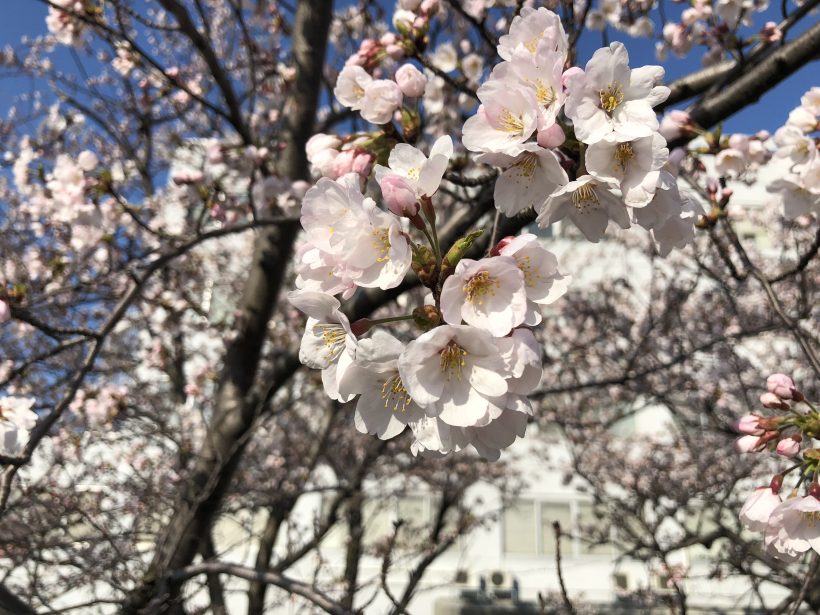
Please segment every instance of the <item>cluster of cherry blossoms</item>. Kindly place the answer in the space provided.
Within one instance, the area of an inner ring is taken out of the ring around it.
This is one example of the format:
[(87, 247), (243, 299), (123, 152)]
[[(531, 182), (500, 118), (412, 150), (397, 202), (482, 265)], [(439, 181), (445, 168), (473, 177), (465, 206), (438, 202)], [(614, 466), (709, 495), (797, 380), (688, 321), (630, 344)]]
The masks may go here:
[[(355, 423), (359, 430), (386, 439), (411, 429), (411, 451), (442, 454), (472, 446), (484, 457), (495, 458), (523, 432), (532, 409), (527, 397), (541, 381), (541, 351), (530, 328), (542, 322), (541, 308), (565, 294), (570, 278), (560, 273), (557, 259), (531, 234), (503, 238), (480, 260), (465, 257), (482, 230), (443, 246), (438, 238), (436, 198), (455, 149), (450, 135), (440, 136), (426, 153), (410, 143), (417, 138), (421, 111), (417, 108), (430, 82), (412, 63), (399, 66), (391, 78), (376, 78), (365, 67), (382, 74), (357, 54), (339, 73), (334, 92), (340, 102), (382, 129), (343, 137), (321, 134), (314, 136), (305, 148), (314, 173), (323, 176), (304, 195), (301, 212), (304, 240), (298, 248), (296, 290), (288, 295), (292, 304), (309, 316), (299, 353), (302, 363), (321, 372), (325, 392), (336, 402), (356, 401)], [(494, 189), (495, 206), (508, 217), (533, 209), (542, 228), (569, 217), (590, 241), (600, 241), (610, 221), (625, 229), (634, 222), (648, 229), (662, 254), (691, 241), (697, 208), (681, 195), (653, 107), (669, 96), (660, 66), (630, 69), (625, 48), (619, 42), (597, 51), (585, 68), (566, 68), (569, 43), (558, 16), (547, 9), (523, 9), (499, 41), (498, 52), (503, 59), (477, 93), (481, 105), (463, 126), (462, 147), (479, 154), (476, 162), (501, 167)], [(430, 292), (428, 299), (409, 314), (350, 322), (338, 298), (350, 299), (359, 288), (391, 289), (400, 285), (411, 269)], [(410, 322), (423, 332), (415, 336), (405, 328), (393, 335), (378, 327)]]
[[(817, 478), (820, 473), (820, 449), (813, 447), (812, 441), (820, 436), (820, 411), (808, 401), (789, 375), (773, 374), (767, 380), (767, 392), (760, 397), (761, 404), (768, 409), (783, 412), (776, 415), (749, 414), (739, 419), (735, 427), (742, 435), (736, 442), (736, 449), (742, 453), (774, 450), (781, 457), (792, 461), (792, 466), (773, 477), (769, 485), (756, 488), (746, 501), (740, 512), (740, 518), (744, 526), (751, 530), (764, 533), (764, 545), (771, 554), (781, 560), (795, 561), (811, 549), (820, 552), (820, 485)], [(786, 476), (796, 472), (796, 484), (785, 498), (781, 494)], [(806, 495), (800, 495), (801, 487)]]
[(773, 140), (777, 148), (773, 157), (789, 162), (789, 172), (771, 183), (766, 189), (774, 195), (776, 203), (782, 207), (786, 217), (793, 218), (801, 215), (820, 214), (820, 142), (817, 135), (820, 130), (820, 87), (813, 87), (801, 97), (801, 105), (791, 111), (786, 124), (775, 132)]
[(596, 51), (583, 70), (577, 67), (565, 68), (569, 43), (558, 15), (545, 9), (523, 11), (512, 22), (509, 33), (499, 39), (498, 53), (505, 60), (495, 66), (490, 77), (477, 91), (481, 104), (464, 126), (463, 143), (468, 150), (480, 153), (479, 161), (502, 168), (495, 187), (496, 206), (508, 217), (534, 207), (541, 228), (568, 218), (594, 243), (600, 240), (611, 222), (626, 230), (633, 222), (649, 230), (662, 255), (691, 241), (699, 205), (678, 191), (676, 161), (671, 160), (653, 107), (666, 99), (670, 90), (659, 84), (665, 73), (659, 65), (630, 69), (627, 51), (620, 42)]

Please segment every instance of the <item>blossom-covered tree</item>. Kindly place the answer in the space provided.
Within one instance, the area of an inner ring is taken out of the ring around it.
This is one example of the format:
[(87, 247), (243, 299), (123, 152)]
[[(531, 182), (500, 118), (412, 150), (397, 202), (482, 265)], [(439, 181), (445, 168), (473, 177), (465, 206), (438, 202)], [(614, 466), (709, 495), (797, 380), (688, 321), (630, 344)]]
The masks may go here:
[[(590, 489), (605, 520), (587, 538), (618, 542), (627, 556), (670, 566), (673, 553), (693, 544), (721, 543), (714, 573), (766, 578), (792, 591), (787, 604), (820, 606), (815, 586), (818, 540), (818, 437), (817, 256), (820, 240), (819, 88), (807, 90), (774, 134), (723, 134), (720, 123), (778, 85), (820, 53), (820, 25), (810, 21), (817, 0), (784, 6), (781, 23), (755, 23), (764, 3), (700, 0), (674, 16), (653, 2), (400, 1), (391, 13), (382, 2), (198, 0), (42, 0), (45, 30), (3, 50), (0, 66), (16, 90), (3, 121), (2, 234), (0, 473), (0, 608), (12, 612), (229, 613), (230, 596), (241, 592), (249, 615), (292, 601), (332, 613), (360, 612), (378, 595), (405, 614), (427, 569), (460, 537), (496, 518), (468, 497), (478, 481), (512, 494), (522, 483), (502, 454), (533, 425), (562, 427), (574, 458), (569, 477)], [(436, 497), (431, 522), (417, 526), (401, 518), (374, 538), (373, 484), (382, 499), (422, 488)], [(607, 428), (647, 404), (668, 409), (667, 432), (652, 440), (615, 441)], [(591, 284), (578, 274), (609, 244), (642, 254), (652, 275), (626, 271)], [(630, 39), (656, 37), (658, 60), (704, 51), (704, 69), (667, 83), (663, 68), (629, 54)], [(771, 204), (747, 209), (732, 189), (772, 171)], [(695, 510), (712, 518), (709, 533), (687, 526), (670, 538), (665, 528)], [(771, 451), (791, 465), (735, 455), (729, 433), (736, 418), (743, 452)], [(344, 564), (336, 571), (322, 553), (333, 533), (345, 533)], [(559, 234), (580, 247), (561, 259), (535, 233)], [(399, 587), (387, 577), (397, 557), (409, 562), (409, 575)], [(768, 247), (743, 236), (743, 225), (767, 229)], [(602, 30), (605, 44), (585, 58), (580, 48)], [(218, 528), (230, 521), (242, 537), (227, 545)], [(377, 557), (381, 573), (368, 579), (361, 563)], [(678, 608), (685, 612), (686, 596), (672, 574)], [(756, 542), (741, 534), (741, 525), (764, 534)], [(757, 402), (758, 383), (769, 374), (768, 392)]]

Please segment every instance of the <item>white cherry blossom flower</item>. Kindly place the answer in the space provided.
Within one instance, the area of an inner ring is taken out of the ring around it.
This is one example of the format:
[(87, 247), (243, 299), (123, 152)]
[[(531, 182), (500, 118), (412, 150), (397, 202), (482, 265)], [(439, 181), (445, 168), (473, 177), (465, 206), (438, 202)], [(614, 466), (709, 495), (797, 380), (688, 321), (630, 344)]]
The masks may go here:
[(500, 167), (505, 169), (497, 179), (494, 188), (494, 202), (497, 209), (509, 217), (514, 216), (530, 208), (540, 208), (552, 192), (568, 182), (568, 178), (557, 157), (552, 151), (543, 148), (534, 143), (527, 143), (524, 147), (524, 151), (517, 156), (510, 156), (506, 154), (482, 154), (477, 161)]
[(661, 169), (668, 159), (668, 152), (665, 139), (656, 131), (649, 136), (627, 141), (618, 141), (612, 134), (590, 145), (585, 153), (585, 162), (588, 173), (601, 180), (619, 184), (625, 203), (632, 207), (643, 207), (651, 201), (655, 193)]
[(770, 517), (772, 513), (781, 503), (781, 499), (779, 495), (775, 494), (770, 486), (756, 488), (747, 499), (740, 511), (739, 516), (742, 523), (746, 528), (752, 531), (765, 531)]
[(774, 155), (780, 158), (789, 158), (794, 165), (803, 165), (811, 163), (817, 156), (817, 147), (812, 139), (794, 126), (787, 125), (778, 129), (775, 133), (773, 139), (778, 148)]
[(555, 191), (548, 199), (544, 207), (537, 216), (538, 227), (544, 228), (568, 216), (590, 242), (598, 242), (602, 238), (610, 220), (626, 230), (630, 225), (628, 211), (615, 185), (598, 180), (590, 175), (584, 175)]
[(783, 215), (787, 218), (792, 219), (802, 215), (814, 213), (820, 215), (820, 191), (813, 191), (806, 188), (803, 179), (795, 174), (787, 174), (786, 176), (774, 180), (767, 186), (766, 190), (774, 195), (773, 204), (782, 207)]
[(659, 126), (653, 107), (667, 99), (670, 89), (656, 84), (663, 79), (664, 69), (659, 66), (648, 66), (632, 69), (628, 66), (628, 53), (623, 44), (616, 42), (607, 47), (598, 49), (587, 64), (584, 72), (571, 76), (567, 81), (569, 95), (564, 106), (565, 113), (573, 122), (576, 136), (585, 143), (591, 144), (614, 132), (619, 140), (630, 140), (651, 135)]
[(503, 35), (499, 38), (498, 53), (504, 60), (510, 60), (517, 48), (522, 47), (533, 55), (543, 46), (550, 50), (559, 52), (565, 56), (569, 46), (568, 40), (559, 16), (555, 13), (543, 7), (536, 9), (525, 6), (511, 22), (508, 34)]
[(464, 325), (442, 325), (423, 334), (407, 346), (398, 361), (399, 372), (403, 383), (413, 400), (421, 406), (429, 416), (437, 417), (450, 426), (467, 427), (474, 425), (493, 409), (499, 414), (504, 409), (498, 407), (494, 400), (505, 395), (508, 390), (505, 371), (505, 363), (491, 334), (483, 329)]
[(388, 167), (376, 165), (374, 169), (376, 181), (381, 185), (386, 176), (398, 175), (413, 189), (418, 197), (427, 196), (432, 196), (438, 189), (453, 152), (453, 145), (452, 140), (447, 134), (437, 139), (431, 148), (429, 157), (415, 147), (407, 144), (399, 143), (393, 148), (388, 159)]
[(359, 177), (355, 174), (349, 174), (336, 180), (321, 178), (303, 197), (300, 221), (310, 243), (326, 253), (337, 255), (344, 254), (354, 247), (358, 241), (362, 226), (365, 221), (364, 205), (365, 199), (359, 188)]
[(506, 335), (515, 327), (524, 322), (527, 310), (527, 299), (523, 272), (519, 268), (515, 259), (508, 256), (497, 256), (479, 260), (463, 259), (458, 263), (453, 274), (446, 279), (441, 290), (441, 309), (443, 320), (452, 325), (459, 325), (462, 321), (485, 330), (498, 337)]
[(34, 428), (38, 418), (37, 414), (31, 410), (36, 400), (31, 398), (13, 397), (7, 396), (0, 398), (0, 454), (12, 456), (20, 454), (28, 441), (30, 430)]
[(303, 245), (297, 250), (295, 284), (298, 289), (322, 292), (332, 295), (341, 294), (342, 298), (347, 299), (352, 296), (356, 288), (355, 282), (351, 276), (356, 271), (346, 271), (335, 258), (310, 245)]
[(308, 316), (305, 332), (301, 341), (299, 355), (300, 362), (310, 368), (322, 370), (322, 379), (325, 391), (331, 399), (345, 402), (351, 400), (352, 395), (341, 395), (339, 391), (339, 382), (353, 362), (357, 341), (351, 330), (349, 319), (340, 309), (341, 304), (335, 297), (321, 292), (303, 290), (289, 292), (287, 296), (289, 302)]
[(356, 349), (353, 365), (347, 370), (339, 384), (340, 392), (345, 395), (360, 395), (356, 405), (354, 421), (358, 431), (375, 435), (381, 439), (390, 439), (402, 432), (409, 423), (420, 421), (424, 416), (423, 410), (412, 400), (403, 384), (398, 371), (398, 358), (404, 349), (404, 344), (382, 329), (377, 329), (371, 338), (360, 341)]
[[(697, 219), (703, 212), (701, 205), (693, 199), (684, 195), (680, 195), (680, 210), (650, 230), (650, 235), (659, 254), (665, 257), (674, 249), (681, 249), (694, 241), (694, 226)], [(660, 191), (670, 193), (670, 198), (674, 199), (674, 191)]]
[(537, 103), (531, 91), (507, 80), (493, 80), (485, 83), (478, 89), (478, 96), (482, 103), (474, 116), (469, 117), (463, 126), (462, 141), (466, 149), (477, 152), (495, 152), (515, 156), (525, 150), (524, 144), (537, 129), (540, 116)]
[(811, 548), (820, 554), (820, 500), (810, 495), (803, 497), (795, 497), (785, 500), (773, 510), (769, 518), (765, 532), (764, 543), (768, 551), (778, 558), (787, 561), (795, 561)]
[(571, 276), (559, 273), (557, 257), (542, 246), (537, 237), (532, 234), (523, 234), (506, 241), (502, 241), (503, 246), (498, 251), (499, 255), (512, 257), (523, 274), (528, 306), (524, 324), (532, 326), (539, 324), (541, 320), (541, 315), (536, 305), (549, 305), (565, 294), (571, 280)]
[(334, 90), (334, 94), (338, 101), (345, 106), (355, 111), (361, 109), (367, 86), (373, 82), (372, 76), (360, 66), (356, 65), (348, 65), (339, 73)]
[(403, 98), (401, 90), (394, 80), (374, 80), (365, 87), (364, 95), (360, 103), (360, 113), (365, 120), (375, 124), (386, 124), (392, 120), (394, 112), (401, 107)]
[(379, 209), (370, 199), (366, 199), (364, 206), (366, 216), (355, 244), (344, 254), (340, 257), (340, 261), (346, 265), (357, 285), (362, 287), (387, 289), (397, 287), (404, 278), (411, 264), (412, 256), (409, 240), (402, 231), (399, 221), (393, 216)]
[(520, 46), (513, 54), (510, 61), (498, 63), (492, 71), (491, 79), (503, 82), (515, 82), (530, 90), (538, 105), (539, 111), (539, 131), (547, 129), (554, 124), (566, 97), (562, 83), (562, 78), (565, 55), (545, 48), (539, 48), (538, 53), (532, 54)]

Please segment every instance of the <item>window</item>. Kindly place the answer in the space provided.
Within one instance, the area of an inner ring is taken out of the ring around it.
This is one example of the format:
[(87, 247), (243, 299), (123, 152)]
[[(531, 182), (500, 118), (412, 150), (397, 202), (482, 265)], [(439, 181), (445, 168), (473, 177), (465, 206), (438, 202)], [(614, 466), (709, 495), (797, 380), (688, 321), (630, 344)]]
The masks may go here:
[(537, 551), (536, 522), (536, 510), (534, 502), (521, 500), (514, 503), (504, 510), (503, 520), (504, 524), (503, 532), (504, 536), (504, 551), (511, 554), (530, 555), (535, 555)]
[(585, 541), (583, 530), (599, 525), (599, 520), (594, 516), (592, 504), (583, 502), (558, 502), (523, 500), (514, 501), (503, 512), (503, 527), (504, 553), (511, 555), (541, 555), (554, 557), (556, 545), (553, 523), (557, 521), (560, 525), (562, 534), (560, 544), (562, 557), (570, 558), (580, 555), (609, 555), (612, 551), (611, 544), (590, 546), (589, 535)]

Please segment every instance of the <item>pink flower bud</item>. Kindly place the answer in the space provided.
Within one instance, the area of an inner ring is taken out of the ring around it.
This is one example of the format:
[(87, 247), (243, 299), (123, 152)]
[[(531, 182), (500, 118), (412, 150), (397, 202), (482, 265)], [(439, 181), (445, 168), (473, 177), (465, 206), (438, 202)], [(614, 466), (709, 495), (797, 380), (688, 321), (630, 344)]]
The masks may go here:
[(777, 454), (789, 458), (796, 456), (799, 452), (800, 448), (800, 441), (795, 438), (797, 437), (788, 437), (779, 441), (776, 448)]
[(354, 157), (351, 170), (366, 179), (370, 175), (372, 168), (372, 164), (374, 159), (373, 155), (367, 152), (358, 152)]
[(384, 200), (390, 211), (399, 216), (411, 218), (417, 215), (419, 210), (418, 200), (415, 192), (409, 184), (401, 177), (397, 175), (388, 175), (382, 178), (381, 187)]
[(573, 66), (566, 70), (562, 75), (561, 81), (562, 87), (566, 90), (569, 81), (575, 76), (585, 74), (582, 68)]
[(565, 135), (560, 125), (556, 123), (547, 128), (537, 132), (537, 142), (541, 147), (550, 148), (558, 147), (564, 143), (565, 139)]
[(772, 479), (770, 483), (770, 487), (773, 493), (777, 495), (781, 490), (784, 478), (782, 474), (776, 474)]
[(767, 392), (760, 396), (760, 401), (763, 406), (770, 409), (787, 410), (790, 408), (790, 404), (783, 400), (773, 393)]
[(356, 154), (355, 150), (347, 150), (342, 152), (333, 160), (332, 167), (332, 173), (335, 178), (341, 177), (349, 173), (353, 172), (353, 164)]
[(737, 453), (745, 453), (753, 451), (760, 443), (760, 439), (758, 436), (750, 435), (746, 435), (736, 439), (734, 447)]
[(794, 382), (792, 378), (785, 374), (779, 373), (770, 375), (767, 379), (767, 387), (768, 391), (785, 400), (794, 399), (797, 401), (802, 401), (803, 397), (801, 393), (797, 390)]
[(761, 31), (761, 39), (769, 43), (773, 43), (779, 41), (782, 37), (782, 33), (775, 22), (769, 20), (764, 26)]
[(511, 242), (515, 239), (515, 236), (506, 236), (499, 241), (496, 246), (492, 248), (490, 255), (492, 256), (496, 256), (500, 255), (503, 249)]
[(770, 135), (769, 131), (765, 130), (760, 130), (755, 134), (755, 138), (761, 141), (765, 141), (769, 139)]
[(735, 430), (743, 434), (760, 436), (765, 432), (760, 426), (760, 417), (750, 414), (742, 417), (735, 423)]
[(660, 123), (659, 131), (661, 135), (669, 141), (691, 133), (692, 125), (692, 121), (690, 116), (686, 111), (678, 110), (672, 110), (664, 115)]
[(423, 95), (426, 87), (426, 77), (413, 65), (408, 63), (401, 66), (396, 72), (395, 79), (404, 95), (413, 98), (417, 98)]
[(403, 47), (397, 44), (389, 44), (385, 48), (386, 53), (394, 60), (399, 60), (405, 56), (405, 51)]

